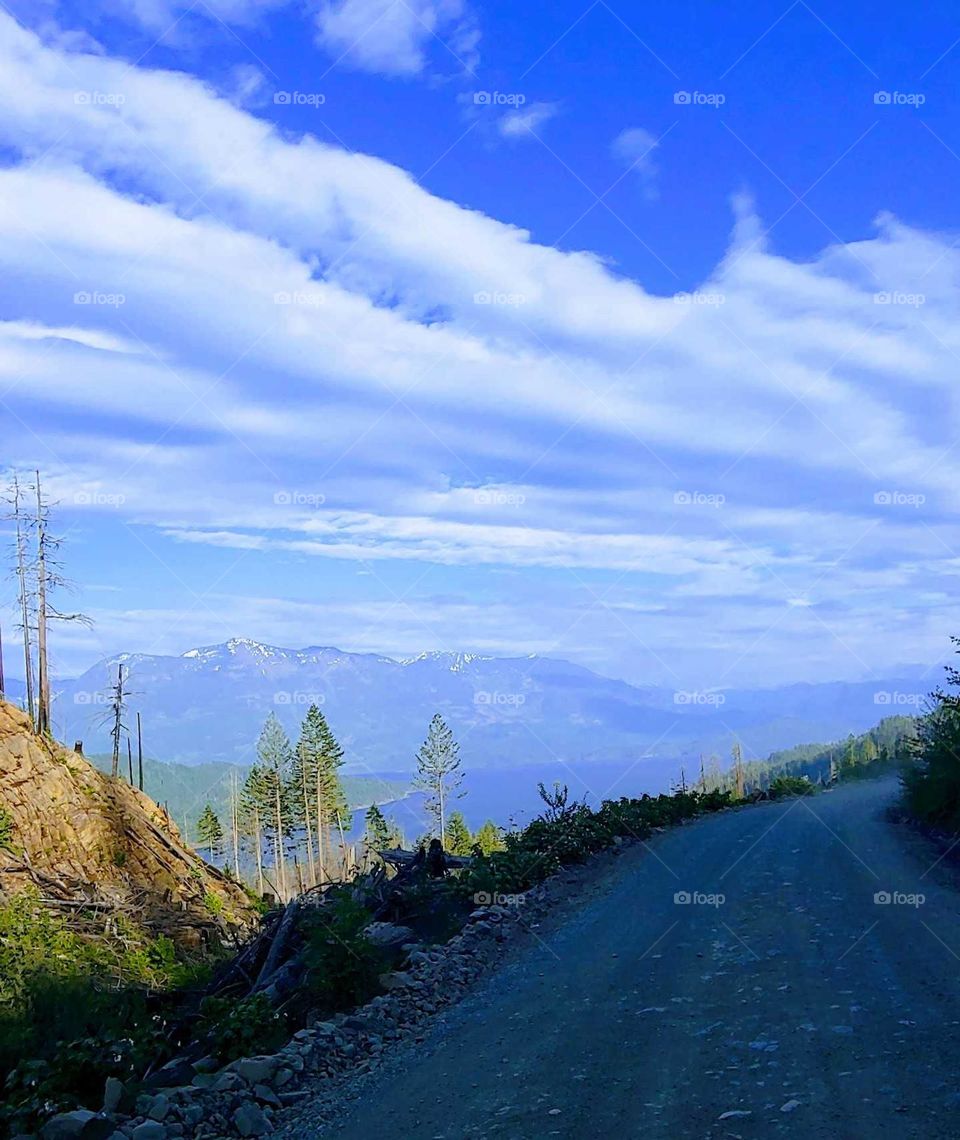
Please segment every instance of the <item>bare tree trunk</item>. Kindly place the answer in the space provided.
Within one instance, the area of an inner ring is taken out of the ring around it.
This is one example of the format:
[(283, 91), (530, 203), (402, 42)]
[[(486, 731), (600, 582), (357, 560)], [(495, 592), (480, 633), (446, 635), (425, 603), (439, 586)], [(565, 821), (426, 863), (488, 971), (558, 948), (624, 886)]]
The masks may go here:
[(231, 774), (231, 820), (235, 878), (239, 882), (240, 878), (239, 857), (239, 797), (237, 783), (238, 777), (235, 768)]
[(340, 836), (342, 856), (342, 862), (341, 860), (343, 878), (346, 879), (348, 877), (347, 870), (347, 848), (340, 814), (338, 810), (336, 814), (336, 820)]
[(259, 808), (254, 806), (254, 838), (255, 844), (258, 888), (258, 892), (262, 898), (264, 892), (263, 858), (262, 851), (262, 832)]
[(32, 726), (36, 727), (36, 716), (29, 605), (29, 594), (27, 582), (26, 545), (26, 538), (20, 502), (21, 492), (18, 476), (14, 474), (11, 488), (13, 509), (12, 516), (15, 524), (16, 572), (22, 628), (27, 712)]
[(283, 827), (282, 794), (279, 771), (276, 775), (275, 792), (275, 821), (276, 825), (275, 844), (277, 871), (277, 886), (282, 901), (287, 902), (285, 864), (283, 846)]
[(117, 779), (119, 771), (120, 741), (122, 726), (123, 698), (123, 665), (118, 664), (118, 679), (114, 691), (113, 711), (114, 715), (114, 723), (111, 732), (113, 748), (112, 755), (112, 777)]
[(445, 815), (444, 792), (443, 779), (441, 775), (437, 784), (440, 813), (441, 847), (445, 850)]
[(132, 752), (132, 747), (129, 733), (127, 739), (128, 767), (128, 773), (130, 786), (134, 787)]
[(47, 735), (50, 733), (50, 689), (47, 638), (47, 601), (46, 528), (41, 491), (40, 474), (37, 470), (36, 476), (37, 580), (37, 649), (38, 671), (38, 700), (36, 724), (36, 732)]
[(316, 869), (314, 859), (311, 818), (311, 810), (310, 806), (305, 754), (301, 747), (301, 762), (302, 788), (304, 803), (304, 818), (305, 824), (309, 874), (312, 885), (316, 883)]
[(141, 716), (140, 712), (137, 712), (138, 759), (138, 786), (140, 791), (144, 792), (144, 779), (143, 758), (142, 737)]
[(319, 767), (318, 763), (316, 792), (317, 794), (316, 817), (318, 845), (319, 873), (319, 881), (325, 881), (327, 877), (325, 863), (324, 838), (322, 791)]

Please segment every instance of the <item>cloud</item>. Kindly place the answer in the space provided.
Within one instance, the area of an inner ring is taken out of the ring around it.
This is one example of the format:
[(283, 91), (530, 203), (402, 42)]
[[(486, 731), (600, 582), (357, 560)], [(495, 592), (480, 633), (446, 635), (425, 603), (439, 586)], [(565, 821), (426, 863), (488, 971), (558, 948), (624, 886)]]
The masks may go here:
[(653, 161), (652, 154), (659, 144), (656, 136), (642, 128), (629, 128), (622, 131), (613, 141), (611, 148), (613, 155), (630, 167), (639, 170), (650, 169)]
[(559, 113), (559, 105), (555, 103), (537, 102), (507, 112), (497, 121), (500, 134), (508, 138), (528, 137), (537, 133), (541, 126)]
[(315, 16), (319, 42), (337, 62), (363, 70), (391, 76), (413, 76), (423, 71), (434, 48), (442, 67), (449, 71), (452, 64), (471, 72), (476, 62), (476, 47), (479, 37), (471, 14), (462, 0), (322, 0)]
[[(51, 47), (0, 17), (0, 140), (12, 159), (0, 172), (0, 278), (8, 321), (0, 324), (0, 391), (4, 460), (44, 470), (91, 553), (130, 545), (116, 566), (147, 562), (169, 589), (206, 597), (208, 585), (241, 558), (253, 597), (285, 587), (295, 596), (307, 571), (335, 595), (361, 565), (372, 608), (398, 594), (421, 617), (439, 588), (474, 607), (450, 610), (443, 638), (464, 637), (464, 614), (497, 607), (518, 652), (547, 643), (609, 671), (635, 672), (663, 658), (676, 670), (814, 673), (926, 655), (941, 637), (960, 562), (952, 550), (960, 471), (953, 447), (960, 425), (955, 389), (960, 258), (949, 241), (882, 216), (869, 236), (794, 262), (758, 240), (764, 225), (743, 203), (726, 255), (707, 278), (674, 297), (654, 295), (587, 252), (568, 253), (536, 243), (526, 231), (431, 195), (401, 168), (306, 137), (287, 136), (189, 76)], [(400, 606), (394, 629), (357, 630), (353, 644), (428, 646)], [(143, 604), (125, 595), (94, 599), (105, 629)], [(190, 594), (183, 596), (183, 645), (196, 641), (191, 623), (216, 623)], [(160, 636), (172, 601), (157, 595), (141, 636)], [(282, 643), (263, 614), (245, 633)], [(91, 554), (90, 581), (104, 577)]]

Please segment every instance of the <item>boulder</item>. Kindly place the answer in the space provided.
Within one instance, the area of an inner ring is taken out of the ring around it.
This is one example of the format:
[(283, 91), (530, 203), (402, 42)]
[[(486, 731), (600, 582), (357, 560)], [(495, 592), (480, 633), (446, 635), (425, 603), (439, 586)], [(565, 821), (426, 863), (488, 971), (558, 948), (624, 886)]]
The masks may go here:
[(78, 1110), (57, 1114), (42, 1127), (41, 1132), (42, 1140), (106, 1140), (115, 1130), (115, 1124), (107, 1118), (87, 1110)]
[(281, 1059), (275, 1056), (266, 1055), (243, 1058), (234, 1062), (229, 1068), (237, 1073), (250, 1085), (269, 1083), (276, 1071), (281, 1065)]
[(411, 928), (397, 924), (386, 922), (373, 922), (365, 928), (364, 934), (368, 941), (375, 945), (382, 947), (400, 946), (411, 941), (415, 935)]
[(254, 1102), (246, 1102), (237, 1108), (233, 1114), (233, 1124), (242, 1137), (257, 1137), (272, 1131), (272, 1126), (259, 1105)]
[(133, 1140), (166, 1140), (167, 1131), (164, 1125), (158, 1121), (152, 1120), (148, 1120), (135, 1127), (132, 1134)]

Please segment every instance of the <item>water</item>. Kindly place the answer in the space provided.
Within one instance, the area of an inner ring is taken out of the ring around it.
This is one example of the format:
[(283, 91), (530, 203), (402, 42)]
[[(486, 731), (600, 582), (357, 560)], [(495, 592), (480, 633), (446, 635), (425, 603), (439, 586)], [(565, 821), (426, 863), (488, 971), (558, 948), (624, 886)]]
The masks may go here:
[[(595, 808), (604, 800), (667, 792), (680, 776), (680, 761), (675, 759), (645, 758), (629, 763), (579, 763), (573, 766), (557, 762), (503, 769), (465, 771), (462, 788), (466, 795), (450, 804), (449, 811), (460, 810), (473, 832), (488, 819), (501, 826), (524, 825), (543, 810), (544, 806), (537, 789), (538, 782), (543, 782), (549, 791), (557, 780), (568, 786), (570, 802), (583, 799)], [(408, 845), (428, 831), (431, 824), (423, 809), (424, 793), (415, 792), (405, 798), (381, 806), (384, 815), (402, 829)], [(364, 831), (363, 811), (356, 811), (350, 840), (360, 839)], [(410, 773), (376, 773), (390, 780), (411, 780)]]

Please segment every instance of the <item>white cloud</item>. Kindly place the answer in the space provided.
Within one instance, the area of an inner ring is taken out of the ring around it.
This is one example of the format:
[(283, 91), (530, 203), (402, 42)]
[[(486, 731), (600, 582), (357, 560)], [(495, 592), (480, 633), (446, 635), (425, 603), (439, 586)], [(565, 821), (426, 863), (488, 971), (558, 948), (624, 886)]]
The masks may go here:
[(613, 141), (611, 145), (612, 153), (619, 159), (627, 165), (638, 170), (651, 168), (653, 161), (653, 153), (659, 145), (658, 139), (650, 132), (642, 128), (629, 128), (622, 131)]
[(321, 0), (316, 16), (319, 41), (337, 61), (367, 71), (398, 76), (416, 75), (425, 69), (430, 54), (435, 47), (443, 69), (450, 70), (451, 65), (470, 71), (476, 61), (477, 33), (470, 14), (462, 0)]
[(502, 136), (509, 138), (526, 137), (534, 134), (548, 121), (559, 113), (559, 105), (555, 103), (535, 102), (508, 112), (499, 119), (497, 126)]

